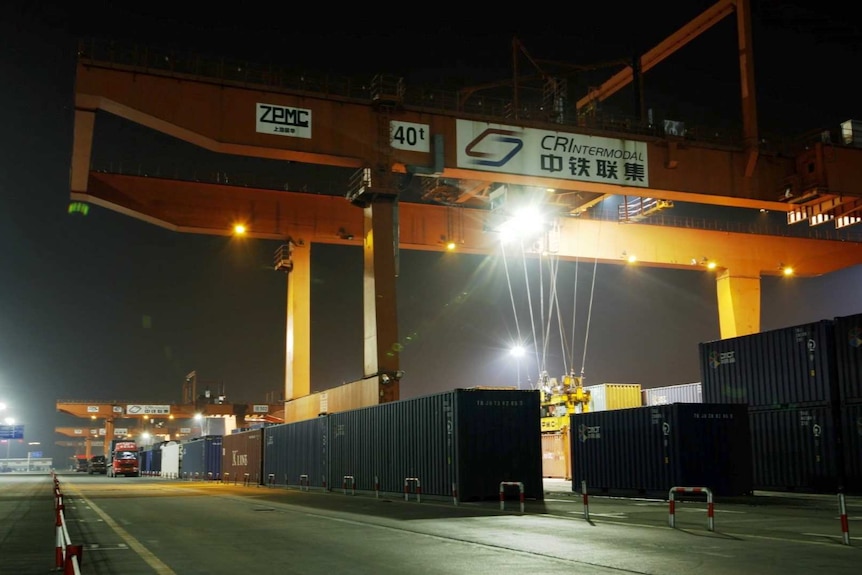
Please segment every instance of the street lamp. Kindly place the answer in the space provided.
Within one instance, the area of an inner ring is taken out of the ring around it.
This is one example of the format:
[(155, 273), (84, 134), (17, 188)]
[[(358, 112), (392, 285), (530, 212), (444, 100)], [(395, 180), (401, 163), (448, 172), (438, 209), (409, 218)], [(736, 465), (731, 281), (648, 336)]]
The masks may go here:
[[(6, 438), (7, 446), (7, 453), (6, 455), (7, 465), (10, 458), (11, 438)], [(8, 417), (4, 420), (6, 425), (14, 425), (15, 419), (11, 417)]]
[[(31, 456), (33, 452), (28, 449), (27, 458), (27, 472), (30, 472), (31, 468), (30, 463), (31, 465)], [(41, 442), (30, 442), (29, 441), (28, 446), (39, 446)]]
[(200, 432), (200, 437), (203, 437), (204, 434), (203, 429), (203, 415), (197, 412), (194, 416), (194, 420), (199, 423), (198, 424)]
[(525, 354), (525, 350), (521, 345), (516, 345), (510, 350), (510, 354), (515, 358), (516, 362), (516, 384), (519, 391), (521, 387), (520, 382), (520, 363), (521, 359)]

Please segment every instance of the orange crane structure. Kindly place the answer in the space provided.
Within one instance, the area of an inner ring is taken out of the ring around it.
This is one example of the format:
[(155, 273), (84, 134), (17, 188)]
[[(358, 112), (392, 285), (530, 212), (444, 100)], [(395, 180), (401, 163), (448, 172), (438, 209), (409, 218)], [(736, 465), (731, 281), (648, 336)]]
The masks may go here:
[[(816, 140), (792, 152), (768, 150), (758, 135), (749, 0), (722, 0), (575, 102), (569, 103), (565, 80), (541, 70), (529, 79), (515, 70), (509, 99), (485, 97), (480, 86), (457, 94), (408, 87), (401, 78), (380, 75), (367, 83), (316, 79), (274, 69), (202, 60), (167, 50), (124, 48), (116, 44), (82, 43), (78, 57), (75, 88), (74, 138), (70, 178), (71, 200), (93, 204), (181, 233), (231, 235), (235, 224), (243, 224), (249, 237), (282, 240), (275, 267), (287, 271), (285, 401), (310, 395), (310, 263), (314, 244), (361, 245), (364, 256), (364, 381), (376, 381), (379, 403), (398, 400), (400, 371), (397, 347), (396, 282), (399, 250), (445, 251), (451, 241), (464, 253), (489, 254), (500, 246), (495, 227), (500, 214), (520, 198), (539, 198), (554, 214), (552, 250), (561, 259), (592, 258), (601, 263), (622, 264), (621, 253), (637, 254), (640, 265), (697, 270), (705, 253), (716, 263), (716, 288), (721, 338), (759, 332), (761, 276), (780, 273), (779, 264), (792, 265), (798, 276), (817, 276), (862, 263), (862, 242), (831, 240), (654, 225), (641, 217), (677, 202), (786, 212), (789, 224), (849, 226), (862, 220), (862, 149)], [(721, 19), (736, 17), (743, 138), (731, 144), (699, 139), (643, 122), (606, 123), (597, 110), (598, 104), (628, 85), (636, 88), (643, 75)], [(337, 168), (349, 173), (342, 196), (98, 171), (92, 169), (94, 130), (99, 114), (113, 115), (216, 153)], [(591, 209), (608, 196), (624, 197), (619, 221), (591, 218)], [(422, 182), (423, 202), (400, 201), (400, 182), (409, 176)], [(523, 95), (526, 83), (538, 79), (541, 101), (530, 103)]]

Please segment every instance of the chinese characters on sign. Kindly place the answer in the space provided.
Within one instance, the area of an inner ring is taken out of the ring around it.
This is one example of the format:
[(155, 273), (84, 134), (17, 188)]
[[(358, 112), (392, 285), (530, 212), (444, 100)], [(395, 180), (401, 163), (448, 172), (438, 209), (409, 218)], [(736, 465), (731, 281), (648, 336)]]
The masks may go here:
[(261, 103), (257, 103), (256, 112), (256, 132), (309, 139), (312, 139), (312, 110), (308, 109)]
[(647, 152), (647, 144), (643, 142), (508, 126), (461, 120), (457, 120), (457, 134), (458, 144), (457, 157), (458, 167), (521, 175), (594, 182), (639, 187), (649, 187)]

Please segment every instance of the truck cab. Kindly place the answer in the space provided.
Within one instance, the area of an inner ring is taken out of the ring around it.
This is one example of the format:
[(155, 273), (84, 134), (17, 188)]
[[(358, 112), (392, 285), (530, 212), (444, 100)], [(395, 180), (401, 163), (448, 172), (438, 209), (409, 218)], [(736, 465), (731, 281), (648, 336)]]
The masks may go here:
[(123, 476), (137, 477), (140, 473), (138, 454), (138, 447), (135, 441), (119, 441), (112, 441), (110, 456), (110, 464), (107, 470), (107, 474), (112, 477)]

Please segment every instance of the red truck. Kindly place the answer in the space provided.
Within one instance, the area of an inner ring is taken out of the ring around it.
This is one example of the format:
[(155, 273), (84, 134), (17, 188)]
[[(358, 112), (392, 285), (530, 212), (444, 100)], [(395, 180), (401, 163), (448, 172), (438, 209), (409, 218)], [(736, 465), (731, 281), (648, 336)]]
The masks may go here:
[(138, 449), (136, 442), (123, 440), (112, 440), (111, 444), (111, 448), (109, 456), (110, 460), (107, 469), (107, 474), (112, 477), (121, 476), (130, 476), (135, 477), (139, 476), (140, 470), (139, 466)]

